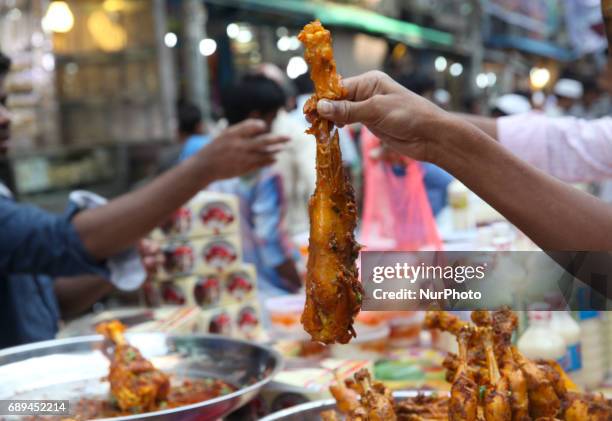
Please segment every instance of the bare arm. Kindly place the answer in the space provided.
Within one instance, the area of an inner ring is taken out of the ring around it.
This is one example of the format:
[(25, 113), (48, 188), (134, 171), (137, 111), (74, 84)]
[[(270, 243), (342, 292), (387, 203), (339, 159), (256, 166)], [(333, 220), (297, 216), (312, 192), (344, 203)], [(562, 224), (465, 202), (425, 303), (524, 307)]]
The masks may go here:
[(214, 167), (206, 163), (212, 158), (203, 154), (197, 155), (165, 173), (149, 184), (131, 193), (126, 194), (112, 201), (108, 205), (79, 213), (75, 216), (73, 223), (85, 247), (95, 258), (103, 259), (122, 251), (147, 234), (156, 226), (170, 216), (173, 211), (187, 201), (200, 190), (219, 176), (213, 173)]
[(266, 129), (262, 122), (251, 120), (229, 128), (196, 155), (160, 176), (147, 185), (131, 193), (126, 194), (110, 202), (105, 206), (81, 212), (75, 216), (73, 223), (85, 247), (94, 258), (102, 260), (126, 249), (170, 216), (173, 211), (187, 201), (210, 182), (243, 174), (274, 162), (274, 146), (284, 141), (283, 137), (261, 134)]
[(333, 102), (320, 100), (318, 110), (324, 117), (341, 124), (359, 121), (367, 125), (374, 134), (400, 152), (416, 159), (434, 162), (450, 172), (505, 216), (543, 249), (552, 250), (612, 250), (612, 207), (545, 174), (515, 157), (481, 130), (443, 111), (428, 101), (403, 88), (381, 72), (374, 72), (344, 81), (349, 92), (348, 100)]
[(497, 119), (495, 118), (481, 116), (468, 114), (458, 113), (454, 113), (454, 115), (471, 124), (477, 127), (489, 136), (495, 140), (499, 140), (498, 138), (497, 123)]
[(432, 146), (431, 152), (436, 163), (450, 172), (501, 213), (544, 250), (612, 250), (612, 210), (611, 206), (548, 175), (525, 163), (513, 155), (480, 130), (449, 116), (439, 128), (439, 134), (453, 132), (453, 136), (439, 136)]
[(107, 280), (101, 277), (94, 275), (84, 275), (80, 276), (56, 278), (54, 282), (54, 290), (60, 309), (62, 319), (71, 319), (79, 316), (90, 308), (98, 301), (103, 298), (114, 289), (113, 285)]

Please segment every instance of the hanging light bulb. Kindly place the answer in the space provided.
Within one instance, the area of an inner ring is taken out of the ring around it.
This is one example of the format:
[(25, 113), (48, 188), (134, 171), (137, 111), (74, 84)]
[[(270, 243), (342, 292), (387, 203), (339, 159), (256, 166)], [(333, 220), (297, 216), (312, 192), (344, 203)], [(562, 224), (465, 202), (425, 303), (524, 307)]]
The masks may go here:
[(69, 32), (74, 27), (74, 16), (68, 4), (64, 1), (53, 0), (49, 5), (45, 15), (42, 20), (42, 26), (44, 30), (48, 32), (65, 33)]
[(164, 35), (164, 41), (165, 45), (169, 48), (175, 48), (178, 42), (178, 38), (176, 34), (172, 32), (169, 32)]
[(199, 44), (199, 50), (202, 55), (208, 57), (206, 56), (211, 56), (216, 51), (217, 47), (217, 45), (216, 41), (210, 38), (206, 38), (206, 39), (201, 40)]
[(289, 60), (286, 71), (287, 74), (290, 79), (295, 79), (299, 76), (308, 72), (308, 66), (304, 59), (300, 56), (294, 56)]
[(442, 56), (438, 56), (435, 60), (434, 64), (436, 71), (440, 72), (444, 72), (446, 70), (447, 66), (448, 63), (446, 58)]
[(549, 70), (545, 68), (533, 67), (530, 72), (530, 82), (532, 86), (535, 90), (541, 90), (547, 85), (550, 80), (551, 75)]
[(457, 62), (451, 65), (449, 69), (451, 76), (456, 77), (460, 76), (463, 72), (463, 66), (461, 63), (457, 63)]
[(487, 87), (488, 85), (489, 84), (487, 75), (483, 73), (479, 73), (476, 78), (476, 84), (479, 88), (483, 89)]

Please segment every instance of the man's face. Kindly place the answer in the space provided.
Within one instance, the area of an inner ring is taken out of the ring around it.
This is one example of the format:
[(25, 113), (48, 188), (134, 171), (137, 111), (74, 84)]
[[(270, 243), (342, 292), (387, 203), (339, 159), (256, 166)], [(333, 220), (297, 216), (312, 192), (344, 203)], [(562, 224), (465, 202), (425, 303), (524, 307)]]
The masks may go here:
[(6, 155), (8, 151), (8, 144), (10, 137), (10, 115), (7, 108), (7, 93), (4, 85), (5, 79), (5, 75), (0, 75), (0, 156)]

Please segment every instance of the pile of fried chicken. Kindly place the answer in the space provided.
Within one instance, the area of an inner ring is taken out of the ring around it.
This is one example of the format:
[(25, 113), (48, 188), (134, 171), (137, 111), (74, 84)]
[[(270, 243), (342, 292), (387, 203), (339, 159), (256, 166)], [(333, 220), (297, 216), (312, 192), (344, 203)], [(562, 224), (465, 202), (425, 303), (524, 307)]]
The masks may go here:
[(506, 309), (493, 312), (475, 310), (472, 314), (472, 323), (463, 321), (447, 312), (428, 312), (425, 321), (425, 327), (449, 332), (457, 337), (459, 354), (449, 354), (443, 363), (447, 370), (447, 380), (452, 384), (450, 396), (420, 395), (395, 403), (390, 390), (381, 383), (371, 379), (366, 369), (356, 374), (354, 379), (349, 379), (330, 388), (340, 412), (328, 411), (321, 414), (324, 421), (335, 421), (343, 419), (347, 421), (432, 421), (436, 420), (465, 421), (612, 421), (612, 403), (601, 395), (576, 393), (567, 389), (568, 378), (556, 362), (543, 360), (531, 361), (521, 354), (511, 341), (512, 334), (517, 326), (517, 316), (512, 311)]

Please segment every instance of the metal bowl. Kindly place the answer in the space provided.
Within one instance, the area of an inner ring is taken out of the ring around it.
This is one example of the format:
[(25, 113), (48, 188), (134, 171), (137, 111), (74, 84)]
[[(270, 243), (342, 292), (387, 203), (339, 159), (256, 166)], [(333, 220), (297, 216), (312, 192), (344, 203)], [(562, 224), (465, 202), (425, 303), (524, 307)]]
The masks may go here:
[[(175, 382), (185, 378), (198, 378), (211, 377), (221, 379), (239, 388), (233, 393), (195, 404), (136, 415), (117, 417), (111, 420), (216, 420), (235, 410), (254, 398), (260, 389), (281, 369), (282, 360), (279, 354), (273, 350), (250, 342), (209, 335), (170, 336), (160, 333), (138, 333), (127, 335), (128, 341), (141, 350), (142, 354), (151, 360), (155, 366), (170, 374)], [(109, 361), (104, 354), (104, 341), (100, 335), (89, 336), (48, 341), (6, 349), (0, 352), (0, 399), (60, 399), (76, 401), (83, 397), (104, 399), (108, 397), (109, 384), (101, 379), (108, 374)]]
[[(336, 401), (333, 399), (327, 399), (325, 400), (319, 400), (298, 405), (273, 413), (261, 419), (260, 421), (317, 421), (321, 420), (319, 414), (324, 411), (336, 408)], [(393, 393), (394, 399), (399, 400), (415, 397), (420, 393), (427, 395), (429, 392), (405, 391), (399, 391)]]

